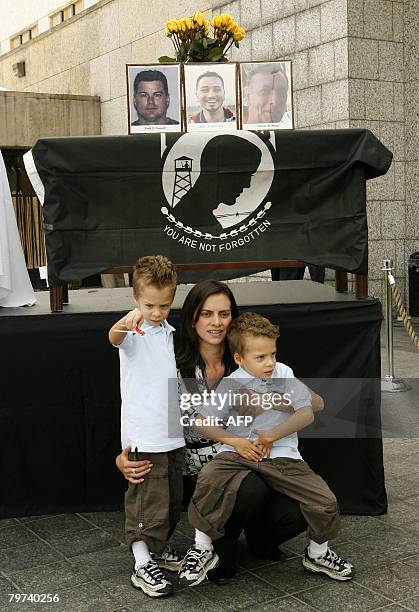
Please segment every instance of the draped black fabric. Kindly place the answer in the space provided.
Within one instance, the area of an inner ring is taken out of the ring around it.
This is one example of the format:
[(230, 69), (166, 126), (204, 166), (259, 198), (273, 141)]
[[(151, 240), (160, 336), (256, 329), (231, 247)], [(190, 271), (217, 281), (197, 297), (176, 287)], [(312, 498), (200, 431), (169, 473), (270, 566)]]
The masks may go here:
[[(0, 335), (3, 347), (7, 347), (7, 365), (2, 370), (0, 404), (0, 517), (79, 511), (107, 510), (120, 508), (125, 482), (113, 463), (120, 450), (120, 407), (118, 351), (108, 343), (107, 331), (123, 312), (16, 317), (0, 315)], [(379, 334), (381, 319), (381, 306), (377, 300), (354, 301), (245, 307), (267, 316), (281, 327), (277, 359), (290, 365), (299, 377), (371, 379), (366, 388), (366, 395), (358, 394), (352, 407), (360, 433), (350, 438), (301, 437), (300, 446), (303, 456), (313, 468), (324, 477), (336, 494), (342, 512), (377, 515), (386, 511), (380, 428), (380, 400), (379, 385), (380, 369)], [(173, 311), (169, 321), (176, 327), (179, 320), (179, 311)], [(327, 421), (326, 409), (320, 418)], [(372, 432), (368, 437), (364, 434), (368, 428)]]
[[(366, 180), (386, 173), (393, 155), (367, 130), (349, 130), (207, 133), (99, 137), (47, 138), (39, 140), (31, 152), (45, 188), (44, 218), (50, 282), (80, 279), (118, 265), (131, 266), (139, 256), (157, 252), (168, 256), (176, 263), (238, 262), (283, 259), (301, 259), (315, 265), (367, 274)], [(193, 280), (202, 280), (206, 273), (194, 272)], [(222, 272), (223, 277), (234, 277), (235, 272)]]

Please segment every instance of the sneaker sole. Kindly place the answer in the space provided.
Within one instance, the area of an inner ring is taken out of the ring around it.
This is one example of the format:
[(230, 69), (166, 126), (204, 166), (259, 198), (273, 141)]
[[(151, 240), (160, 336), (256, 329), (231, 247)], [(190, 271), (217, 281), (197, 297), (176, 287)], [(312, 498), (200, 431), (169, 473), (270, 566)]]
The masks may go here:
[(172, 594), (173, 593), (173, 589), (171, 587), (169, 591), (166, 592), (152, 590), (151, 588), (149, 589), (146, 584), (136, 583), (135, 577), (131, 576), (131, 584), (135, 589), (140, 590), (150, 597), (166, 597)]
[(351, 580), (355, 576), (355, 571), (352, 567), (351, 573), (346, 575), (340, 575), (325, 567), (320, 567), (313, 564), (305, 559), (303, 559), (302, 562), (303, 566), (309, 571), (316, 573), (324, 573), (329, 577), (336, 580), (343, 581)]
[(193, 587), (198, 585), (202, 582), (207, 578), (207, 574), (210, 570), (215, 568), (218, 564), (219, 562), (219, 558), (217, 554), (214, 554), (214, 555), (211, 561), (205, 569), (205, 573), (204, 573), (198, 578), (193, 582), (188, 581), (185, 579), (180, 579), (180, 581), (179, 581), (182, 586), (186, 586)]

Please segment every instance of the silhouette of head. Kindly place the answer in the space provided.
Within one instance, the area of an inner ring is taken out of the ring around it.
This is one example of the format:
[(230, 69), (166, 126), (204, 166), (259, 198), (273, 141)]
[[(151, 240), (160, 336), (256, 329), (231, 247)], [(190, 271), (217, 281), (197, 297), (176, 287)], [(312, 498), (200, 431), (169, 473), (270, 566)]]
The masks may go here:
[(225, 134), (212, 138), (204, 148), (201, 157), (201, 170), (200, 175), (192, 189), (179, 201), (175, 208), (175, 214), (177, 219), (190, 225), (199, 226), (214, 226), (214, 230), (223, 228), (213, 213), (220, 203), (232, 206), (244, 189), (250, 186), (252, 176), (259, 166), (261, 159), (261, 152), (258, 147), (241, 137)]
[(250, 186), (252, 175), (256, 172), (261, 160), (261, 152), (258, 147), (243, 138), (230, 135), (223, 135), (214, 138), (205, 146), (201, 159), (201, 175), (208, 173), (218, 190), (215, 196), (217, 200), (217, 205), (221, 202), (228, 205), (232, 205), (245, 188)]

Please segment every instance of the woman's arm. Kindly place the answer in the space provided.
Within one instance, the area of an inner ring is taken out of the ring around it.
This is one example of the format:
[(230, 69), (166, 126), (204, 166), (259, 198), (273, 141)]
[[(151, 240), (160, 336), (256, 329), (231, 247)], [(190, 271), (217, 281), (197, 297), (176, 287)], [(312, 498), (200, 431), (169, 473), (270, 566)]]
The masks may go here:
[(318, 412), (324, 409), (324, 401), (322, 397), (312, 390), (312, 389), (308, 388), (309, 391), (311, 396), (311, 405), (313, 412)]

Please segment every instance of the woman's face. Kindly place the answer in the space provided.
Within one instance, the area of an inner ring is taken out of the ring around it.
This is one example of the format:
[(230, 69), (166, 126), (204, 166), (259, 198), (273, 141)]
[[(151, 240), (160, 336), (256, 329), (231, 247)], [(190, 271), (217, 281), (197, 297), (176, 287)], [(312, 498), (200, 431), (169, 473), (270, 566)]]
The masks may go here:
[(231, 304), (229, 299), (224, 293), (220, 293), (209, 296), (202, 305), (201, 311), (194, 324), (194, 327), (200, 342), (205, 344), (216, 345), (223, 343), (225, 340), (227, 331), (232, 319), (231, 308)]

